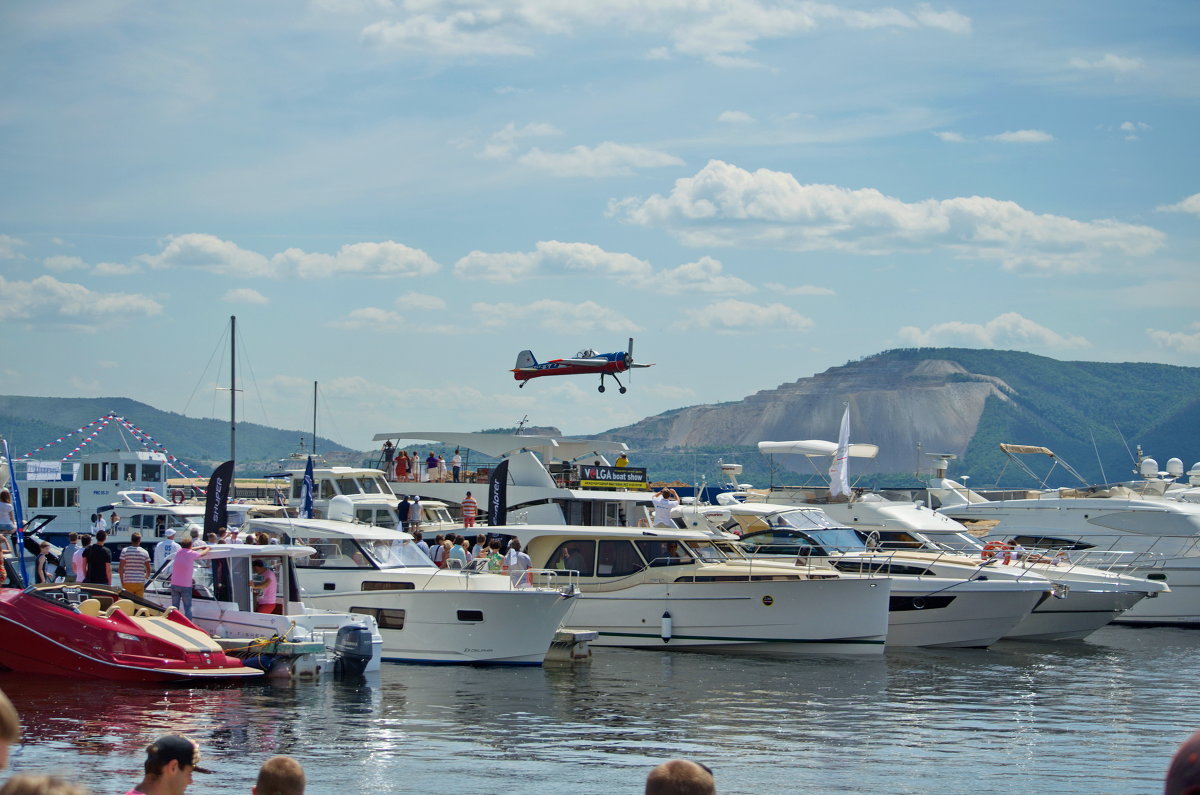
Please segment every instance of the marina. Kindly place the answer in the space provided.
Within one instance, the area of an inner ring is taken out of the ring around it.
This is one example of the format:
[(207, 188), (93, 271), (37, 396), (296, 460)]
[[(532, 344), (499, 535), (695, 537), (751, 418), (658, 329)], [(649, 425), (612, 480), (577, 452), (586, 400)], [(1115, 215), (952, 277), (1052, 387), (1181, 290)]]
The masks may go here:
[(1189, 684), (1200, 674), (1190, 630), (1110, 627), (1077, 644), (1002, 643), (989, 650), (893, 650), (877, 658), (782, 659), (597, 648), (590, 665), (567, 668), (440, 668), (386, 665), (360, 682), (272, 683), (212, 688), (96, 687), (91, 683), (57, 680), (51, 689), (35, 677), (0, 674), (0, 687), (21, 706), (25, 740), (13, 753), (12, 771), (60, 770), (103, 792), (138, 780), (144, 744), (162, 731), (181, 730), (197, 738), (213, 774), (196, 778), (194, 792), (244, 792), (264, 757), (277, 753), (291, 754), (304, 763), (311, 792), (459, 792), (476, 795), (504, 792), (640, 792), (647, 770), (664, 759), (684, 756), (711, 766), (720, 793), (802, 792), (1001, 793), (1046, 791), (1099, 795), (1158, 794), (1170, 754), (1200, 723), (1200, 707)]

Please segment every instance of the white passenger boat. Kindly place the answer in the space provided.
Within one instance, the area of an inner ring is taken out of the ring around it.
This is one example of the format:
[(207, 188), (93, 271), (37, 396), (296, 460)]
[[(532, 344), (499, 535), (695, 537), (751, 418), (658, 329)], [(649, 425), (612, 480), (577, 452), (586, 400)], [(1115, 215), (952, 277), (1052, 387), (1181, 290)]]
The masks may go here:
[(508, 577), (483, 571), (438, 569), (414, 543), (411, 535), (371, 525), (328, 519), (249, 519), (247, 529), (316, 548), (318, 554), (296, 563), (305, 601), (315, 607), (369, 615), (377, 621), (383, 640), (383, 659), (396, 662), (540, 665), (573, 602), (574, 588), (568, 577), (560, 576), (544, 587), (518, 587)]
[[(334, 510), (335, 518), (393, 529), (398, 525), (396, 509), (401, 497), (393, 493), (381, 470), (367, 467), (333, 466), (320, 465), (313, 468), (313, 518), (330, 518), (331, 501), (337, 498), (342, 508)], [(281, 471), (268, 477), (279, 484), (281, 500), (295, 509), (302, 505), (306, 462), (293, 460)], [(461, 523), (453, 521), (445, 503), (431, 499), (421, 499), (421, 528), (429, 534), (451, 529), (461, 529)]]
[[(1125, 614), (1144, 600), (1167, 590), (1163, 584), (1139, 575), (1086, 565), (1085, 561), (1032, 554), (1002, 556), (984, 549), (985, 542), (965, 531), (962, 525), (916, 502), (889, 500), (876, 493), (856, 493), (844, 501), (830, 500), (824, 491), (773, 488), (767, 492), (766, 502), (819, 507), (839, 524), (856, 529), (863, 538), (871, 538), (880, 549), (918, 551), (944, 556), (950, 554), (963, 556), (960, 563), (977, 566), (1001, 562), (1008, 575), (987, 575), (993, 579), (1028, 572), (1050, 579), (1059, 598), (1044, 601), (1004, 637), (1021, 640), (1079, 640)], [(797, 453), (812, 458), (827, 458), (832, 442), (808, 441), (800, 442), (763, 442), (759, 448), (768, 453)], [(851, 445), (850, 456), (871, 457), (877, 449), (874, 445)], [(935, 457), (943, 469), (948, 458)], [(738, 499), (732, 494), (726, 500)]]
[(536, 567), (553, 572), (577, 574), (581, 592), (569, 620), (574, 624), (600, 631), (592, 645), (788, 656), (818, 654), (857, 655), (882, 653), (888, 629), (888, 605), (891, 581), (886, 578), (843, 578), (833, 571), (785, 570), (778, 566), (761, 566), (744, 559), (731, 559), (703, 533), (681, 530), (542, 525), (512, 525), (490, 528), (518, 539)]
[[(315, 661), (326, 670), (332, 670), (340, 631), (347, 627), (360, 627), (370, 640), (364, 671), (378, 670), (382, 654), (382, 639), (374, 618), (366, 614), (315, 608), (307, 604), (298, 584), (295, 565), (316, 553), (312, 547), (280, 544), (265, 546), (241, 544), (219, 544), (208, 547), (209, 553), (195, 561), (192, 621), (216, 637), (254, 641), (276, 637), (298, 644), (315, 643), (323, 649)], [(252, 563), (260, 560), (276, 575), (278, 613), (257, 612)], [(147, 586), (144, 598), (165, 607), (172, 605), (169, 585), (170, 567), (169, 562)]]
[[(437, 472), (431, 477), (423, 468), (407, 480), (397, 481), (394, 470), (388, 474), (388, 483), (396, 495), (415, 495), (458, 507), (469, 490), (482, 511), (490, 499), (489, 476), (497, 461), (508, 461), (506, 523), (557, 524), (619, 527), (649, 525), (650, 493), (644, 468), (615, 466), (613, 462), (629, 451), (625, 443), (537, 435), (404, 431), (375, 435), (376, 442), (391, 440), (404, 441), (403, 447), (412, 448), (415, 441), (461, 450), (467, 457), (459, 482), (441, 480)], [(471, 452), (484, 456), (489, 463), (482, 466), (470, 464)]]
[(717, 507), (685, 506), (676, 512), (685, 523), (707, 531), (745, 551), (755, 561), (795, 567), (829, 567), (846, 576), (888, 576), (892, 579), (887, 642), (889, 646), (958, 647), (985, 648), (1013, 632), (1038, 604), (1053, 600), (1054, 588), (1044, 577), (1024, 572), (1002, 571), (998, 578), (993, 572), (994, 566), (948, 554), (906, 551), (884, 552), (870, 549), (853, 529), (838, 525), (819, 509), (746, 502)]

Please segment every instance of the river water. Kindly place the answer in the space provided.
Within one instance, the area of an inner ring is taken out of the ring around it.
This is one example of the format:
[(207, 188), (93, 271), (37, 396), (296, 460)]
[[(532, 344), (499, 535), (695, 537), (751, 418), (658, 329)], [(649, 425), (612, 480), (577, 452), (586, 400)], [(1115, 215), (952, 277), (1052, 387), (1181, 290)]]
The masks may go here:
[(26, 736), (11, 762), (14, 770), (60, 772), (101, 792), (122, 793), (140, 779), (144, 745), (158, 734), (175, 729), (198, 739), (211, 775), (197, 775), (189, 793), (247, 793), (262, 760), (279, 752), (301, 759), (309, 777), (308, 793), (640, 793), (649, 767), (671, 757), (693, 758), (713, 768), (720, 793), (851, 792), (934, 793), (1157, 793), (1173, 749), (1199, 725), (1200, 632), (1110, 627), (1081, 643), (1004, 643), (987, 650), (900, 650), (875, 659), (777, 660), (738, 656), (599, 649), (590, 664), (560, 668), (461, 668), (390, 665), (358, 682), (181, 687), (141, 686), (0, 674), (0, 684), (21, 711)]

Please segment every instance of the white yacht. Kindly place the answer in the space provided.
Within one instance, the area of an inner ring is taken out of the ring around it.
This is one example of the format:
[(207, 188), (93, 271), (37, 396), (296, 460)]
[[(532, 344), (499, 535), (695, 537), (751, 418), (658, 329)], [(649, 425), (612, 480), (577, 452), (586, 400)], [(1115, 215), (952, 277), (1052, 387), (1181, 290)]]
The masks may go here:
[[(383, 640), (374, 618), (366, 614), (325, 610), (306, 605), (297, 580), (295, 562), (304, 560), (316, 552), (312, 547), (280, 544), (261, 546), (241, 544), (220, 544), (208, 546), (209, 552), (194, 563), (193, 622), (218, 638), (260, 639), (275, 636), (297, 643), (320, 643), (325, 651), (318, 661), (323, 668), (331, 665), (339, 630), (347, 626), (363, 626), (371, 638), (371, 655), (365, 666), (366, 671), (379, 670)], [(252, 587), (252, 562), (260, 560), (276, 574), (279, 612), (275, 614), (257, 612), (255, 594)], [(166, 607), (171, 605), (170, 566), (168, 562), (147, 585), (145, 598)]]
[[(825, 490), (770, 489), (768, 502), (818, 506), (839, 524), (851, 527), (883, 549), (919, 551), (943, 555), (954, 553), (965, 557), (962, 562), (978, 566), (1001, 557), (1005, 571), (1028, 572), (1044, 577), (1056, 585), (1056, 593), (1064, 598), (1043, 601), (1005, 637), (1012, 639), (1035, 640), (1078, 640), (1124, 615), (1141, 602), (1168, 589), (1160, 582), (1106, 568), (1084, 565), (1084, 561), (1025, 554), (1017, 561), (1012, 555), (1000, 556), (984, 550), (985, 542), (965, 531), (962, 525), (916, 502), (889, 500), (876, 493), (856, 493), (844, 501), (829, 500)], [(819, 445), (833, 445), (828, 442), (765, 442), (759, 445), (764, 451), (797, 453), (810, 457), (825, 457), (829, 453)], [(871, 458), (875, 445), (852, 446), (850, 454)], [(936, 466), (944, 467), (949, 458), (938, 456)]]
[[(648, 488), (645, 468), (617, 466), (612, 463), (629, 451), (625, 443), (530, 435), (408, 431), (377, 434), (374, 441), (398, 440), (403, 448), (412, 449), (415, 441), (460, 450), (466, 457), (459, 483), (440, 479), (440, 473), (431, 474), (421, 469), (404, 481), (396, 481), (394, 469), (389, 475), (389, 486), (398, 495), (414, 494), (457, 507), (469, 490), (483, 514), (489, 498), (489, 476), (497, 461), (508, 460), (507, 523), (554, 524), (619, 527), (649, 525), (652, 495)], [(484, 456), (488, 463), (481, 465), (471, 463), (471, 453)]]
[[(339, 517), (365, 524), (394, 529), (397, 525), (397, 504), (409, 492), (403, 492), (398, 496), (393, 493), (382, 470), (367, 467), (323, 466), (313, 467), (313, 518), (326, 518), (330, 516), (331, 501), (337, 498), (342, 507)], [(305, 461), (291, 462), (284, 471), (267, 476), (279, 484), (279, 501), (298, 509), (303, 500)], [(461, 530), (461, 522), (454, 522), (446, 503), (433, 499), (421, 499), (421, 527), (429, 535), (447, 529)]]
[(1077, 563), (1169, 585), (1169, 591), (1137, 603), (1114, 620), (1118, 623), (1200, 625), (1200, 505), (1138, 494), (1122, 486), (1033, 490), (1021, 498), (991, 500), (944, 476), (944, 467), (930, 481), (930, 494), (941, 502), (938, 512), (977, 530), (987, 541), (1015, 545), (1048, 558), (1061, 556)]
[(599, 636), (591, 645), (790, 656), (817, 654), (857, 655), (882, 653), (888, 629), (888, 605), (891, 581), (885, 577), (845, 578), (830, 570), (819, 572), (760, 565), (742, 558), (731, 558), (704, 533), (683, 530), (544, 525), (510, 525), (492, 529), (519, 539), (536, 568), (577, 576), (580, 590), (571, 617), (572, 624), (598, 630)]
[(887, 642), (889, 646), (958, 647), (987, 647), (1013, 632), (1038, 604), (1057, 601), (1051, 597), (1057, 590), (1041, 575), (1004, 570), (996, 577), (992, 566), (950, 554), (903, 551), (884, 552), (869, 547), (852, 529), (837, 524), (819, 509), (746, 502), (719, 506), (684, 506), (673, 513), (686, 524), (711, 533), (741, 549), (755, 561), (794, 567), (829, 567), (847, 576), (886, 576), (892, 579)]
[(411, 535), (376, 526), (333, 519), (250, 519), (246, 529), (315, 548), (316, 554), (295, 564), (305, 601), (315, 607), (372, 616), (378, 624), (383, 640), (382, 659), (399, 662), (540, 665), (573, 603), (574, 589), (569, 577), (559, 576), (543, 587), (521, 587), (506, 576), (482, 571), (439, 569), (414, 543)]

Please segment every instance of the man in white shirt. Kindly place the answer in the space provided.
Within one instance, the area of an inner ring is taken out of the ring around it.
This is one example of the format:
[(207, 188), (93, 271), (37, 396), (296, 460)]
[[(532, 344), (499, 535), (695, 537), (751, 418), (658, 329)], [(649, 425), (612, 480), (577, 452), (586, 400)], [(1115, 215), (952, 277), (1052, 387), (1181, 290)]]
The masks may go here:
[(653, 527), (676, 527), (671, 517), (671, 511), (680, 505), (677, 493), (673, 489), (665, 487), (651, 499), (654, 507)]
[(462, 459), (459, 450), (456, 448), (454, 454), (451, 460), (451, 465), (453, 482), (457, 483), (460, 482)]
[(512, 584), (517, 587), (523, 587), (526, 583), (526, 572), (532, 567), (531, 557), (521, 551), (521, 543), (514, 538), (510, 543), (508, 551), (503, 560), (503, 570), (509, 573)]
[(164, 533), (165, 537), (163, 541), (158, 542), (155, 546), (153, 558), (153, 565), (155, 572), (168, 560), (173, 559), (176, 552), (180, 549), (180, 545), (174, 540), (175, 533), (175, 529), (167, 529)]

